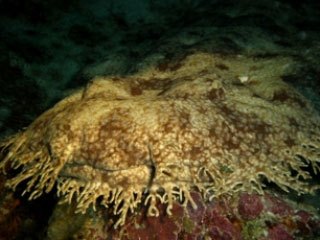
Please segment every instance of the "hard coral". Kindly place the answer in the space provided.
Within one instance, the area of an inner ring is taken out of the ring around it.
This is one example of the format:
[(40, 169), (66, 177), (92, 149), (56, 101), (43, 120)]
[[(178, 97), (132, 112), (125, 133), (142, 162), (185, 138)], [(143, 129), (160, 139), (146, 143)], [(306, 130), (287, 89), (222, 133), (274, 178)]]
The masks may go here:
[(238, 210), (242, 217), (247, 220), (251, 220), (256, 218), (259, 216), (263, 209), (263, 204), (261, 200), (260, 196), (256, 195), (257, 194), (251, 195), (247, 193), (241, 195), (239, 202)]

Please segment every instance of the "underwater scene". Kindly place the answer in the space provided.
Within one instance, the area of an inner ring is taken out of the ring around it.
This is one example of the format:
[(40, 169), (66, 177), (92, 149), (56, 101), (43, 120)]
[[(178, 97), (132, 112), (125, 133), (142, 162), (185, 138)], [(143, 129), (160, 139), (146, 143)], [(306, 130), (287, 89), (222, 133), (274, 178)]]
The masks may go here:
[(0, 0), (0, 240), (203, 240), (320, 240), (320, 6), (319, 1), (255, 0), (77, 0)]

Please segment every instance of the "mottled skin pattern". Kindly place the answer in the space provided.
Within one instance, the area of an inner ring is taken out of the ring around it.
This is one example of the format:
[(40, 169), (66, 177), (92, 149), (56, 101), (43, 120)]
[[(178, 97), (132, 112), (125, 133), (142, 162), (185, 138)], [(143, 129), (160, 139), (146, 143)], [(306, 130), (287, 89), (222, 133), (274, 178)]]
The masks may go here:
[[(266, 179), (275, 183), (284, 190), (290, 188), (300, 192), (312, 192), (315, 187), (307, 184), (309, 173), (300, 169), (309, 164), (314, 170), (318, 169), (320, 142), (319, 136), (320, 130), (319, 119), (305, 99), (279, 79), (261, 74), (264, 78), (244, 81), (236, 78), (223, 78), (216, 74), (214, 66), (219, 67), (211, 56), (194, 55), (183, 59), (178, 68), (157, 78), (148, 75), (126, 78), (102, 78), (94, 80), (84, 89), (63, 100), (38, 118), (24, 131), (4, 141), (2, 145), (5, 150), (1, 165), (2, 169), (22, 167), (21, 172), (7, 182), (7, 186), (14, 188), (23, 181), (27, 180), (26, 192), (30, 192), (30, 200), (39, 196), (44, 192), (50, 192), (56, 183), (61, 202), (77, 202), (77, 211), (85, 213), (88, 208), (95, 205), (97, 200), (106, 207), (112, 207), (114, 215), (120, 215), (114, 227), (124, 225), (127, 212), (133, 212), (140, 203), (148, 206), (148, 216), (159, 216), (159, 211), (156, 205), (159, 201), (167, 205), (166, 212), (170, 215), (174, 201), (181, 202), (184, 207), (189, 203), (195, 208), (197, 207), (190, 195), (191, 188), (201, 192), (205, 199), (211, 199), (222, 194), (240, 191), (256, 191), (261, 193), (263, 187), (262, 180)], [(193, 62), (205, 61), (206, 66), (191, 67)], [(292, 176), (291, 170), (297, 171), (297, 176)]]

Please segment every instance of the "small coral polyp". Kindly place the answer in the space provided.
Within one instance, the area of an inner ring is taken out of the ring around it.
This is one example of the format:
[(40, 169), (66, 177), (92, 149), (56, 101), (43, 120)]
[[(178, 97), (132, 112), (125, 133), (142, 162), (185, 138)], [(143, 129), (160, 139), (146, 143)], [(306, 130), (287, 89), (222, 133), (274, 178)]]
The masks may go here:
[[(195, 208), (197, 207), (189, 191), (199, 191), (205, 199), (210, 200), (221, 195), (242, 191), (262, 193), (265, 179), (274, 183), (287, 192), (291, 188), (300, 193), (313, 192), (318, 186), (309, 184), (310, 174), (302, 169), (310, 164), (315, 171), (319, 170), (320, 150), (320, 133), (319, 118), (306, 99), (281, 80), (283, 65), (287, 63), (287, 59), (277, 58), (270, 60), (239, 57), (221, 57), (202, 53), (197, 53), (181, 59), (176, 69), (152, 69), (127, 78), (114, 77), (94, 79), (83, 89), (66, 98), (44, 113), (25, 130), (3, 141), (1, 145), (3, 149), (1, 165), (2, 169), (20, 169), (17, 174), (8, 180), (7, 186), (14, 189), (22, 182), (26, 182), (25, 193), (29, 194), (29, 199), (34, 199), (55, 188), (61, 202), (76, 203), (78, 212), (85, 213), (89, 207), (96, 208), (97, 200), (104, 206), (112, 209), (113, 214), (119, 217), (114, 227), (124, 225), (127, 213), (136, 211), (139, 206), (147, 206), (149, 216), (158, 216), (157, 203), (165, 204), (169, 215), (174, 202), (178, 202), (185, 206), (189, 203)], [(255, 69), (249, 81), (242, 81), (239, 77), (247, 69)], [(222, 64), (228, 67), (224, 69), (218, 68)]]

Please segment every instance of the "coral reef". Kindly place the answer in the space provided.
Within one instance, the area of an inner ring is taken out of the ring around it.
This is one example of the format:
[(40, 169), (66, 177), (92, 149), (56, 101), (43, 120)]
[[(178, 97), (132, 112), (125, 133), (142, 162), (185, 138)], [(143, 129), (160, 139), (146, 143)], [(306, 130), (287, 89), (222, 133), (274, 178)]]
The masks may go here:
[[(56, 212), (57, 215), (51, 219), (49, 231), (49, 239), (53, 239), (57, 240), (64, 239), (116, 239), (133, 240), (137, 239), (150, 240), (168, 240), (210, 239), (221, 240), (227, 239), (238, 240), (279, 240), (302, 239), (313, 239), (319, 235), (320, 227), (320, 219), (318, 218), (315, 210), (304, 210), (305, 206), (298, 206), (291, 201), (285, 200), (287, 196), (277, 196), (272, 193), (267, 193), (263, 195), (251, 194), (236, 194), (232, 196), (222, 196), (209, 203), (204, 201), (201, 195), (197, 192), (190, 193), (198, 207), (196, 211), (189, 203), (186, 208), (175, 202), (172, 207), (172, 215), (168, 215), (163, 204), (158, 203), (159, 217), (147, 217), (147, 210), (144, 206), (134, 214), (129, 214), (125, 223), (120, 230), (113, 229), (112, 221), (102, 221), (106, 214), (104, 210), (85, 215), (75, 214), (70, 205), (66, 205), (58, 206)], [(259, 202), (259, 207), (246, 208), (253, 202)], [(279, 204), (279, 209), (275, 206)], [(61, 218), (62, 214), (66, 217)]]
[[(285, 57), (255, 58), (236, 55), (225, 56), (202, 53), (183, 54), (174, 61), (161, 63), (129, 77), (97, 78), (90, 82), (87, 86), (61, 101), (40, 116), (26, 129), (2, 141), (2, 157), (0, 168), (5, 172), (16, 171), (9, 176), (6, 185), (13, 190), (25, 183), (23, 194), (28, 194), (30, 201), (54, 190), (63, 204), (71, 205), (75, 212), (85, 214), (90, 220), (90, 214), (97, 214), (97, 219), (103, 219), (100, 206), (104, 206), (108, 211), (107, 217), (114, 228), (124, 227), (127, 216), (139, 212), (142, 206), (146, 206), (151, 230), (154, 221), (180, 217), (178, 203), (184, 209), (191, 205), (194, 210), (201, 208), (191, 193), (195, 191), (200, 193), (204, 201), (210, 201), (217, 198), (242, 192), (263, 194), (265, 186), (269, 181), (285, 191), (293, 190), (299, 193), (312, 193), (320, 186), (311, 182), (312, 174), (319, 171), (320, 149), (320, 134), (319, 117), (307, 100), (291, 86), (282, 81), (281, 76), (285, 74), (293, 60)], [(213, 226), (208, 234), (214, 238), (230, 236), (239, 239), (236, 227), (214, 209), (204, 221)], [(260, 198), (254, 195), (243, 195), (240, 200), (239, 212), (246, 221), (254, 221), (262, 212), (263, 205)], [(270, 227), (270, 234), (277, 236), (286, 233), (282, 224)], [(171, 233), (180, 232), (174, 224), (170, 228)], [(186, 220), (187, 226), (192, 225), (191, 221)], [(271, 207), (274, 201), (270, 198)]]
[[(185, 211), (181, 206), (175, 204), (173, 208), (174, 213), (172, 217), (169, 216), (163, 217), (159, 220), (152, 218), (144, 218), (141, 216), (129, 216), (128, 223), (124, 226), (124, 230), (113, 235), (114, 239), (214, 239), (219, 240), (226, 239), (248, 239), (282, 240), (311, 238), (318, 235), (320, 228), (320, 221), (316, 216), (303, 210), (299, 210), (297, 206), (291, 205), (287, 202), (276, 196), (268, 194), (262, 196), (254, 194), (242, 194), (231, 197), (224, 197), (217, 199), (212, 203), (207, 203), (203, 202), (201, 196), (197, 193), (191, 193), (200, 209), (196, 211), (189, 205)], [(285, 215), (275, 212), (269, 204), (269, 198), (286, 207), (288, 211)], [(243, 205), (250, 205), (252, 201), (260, 202), (259, 207), (255, 207), (243, 209)], [(249, 221), (248, 215), (252, 216)], [(303, 215), (307, 216), (304, 219)]]

